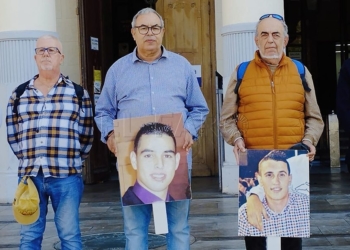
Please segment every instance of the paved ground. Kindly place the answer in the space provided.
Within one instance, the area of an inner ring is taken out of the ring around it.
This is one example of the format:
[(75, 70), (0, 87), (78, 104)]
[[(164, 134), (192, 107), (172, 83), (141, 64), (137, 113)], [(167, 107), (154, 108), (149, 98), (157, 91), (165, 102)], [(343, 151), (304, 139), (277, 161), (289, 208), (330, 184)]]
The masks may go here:
[[(303, 240), (303, 249), (310, 250), (350, 249), (350, 173), (331, 173), (328, 168), (312, 167), (310, 180), (311, 190), (311, 238)], [(245, 249), (243, 238), (237, 236), (237, 216), (238, 202), (236, 196), (221, 194), (218, 187), (218, 181), (216, 177), (209, 178), (193, 178), (193, 199), (191, 205), (190, 221), (192, 240), (191, 250), (236, 249)], [(122, 220), (118, 182), (113, 180), (103, 183), (86, 186), (84, 195), (80, 210), (82, 232), (84, 239), (84, 249), (123, 249), (124, 239), (122, 227)], [(0, 204), (0, 249), (18, 249), (19, 235), (19, 225), (14, 221), (10, 204)], [(60, 249), (56, 244), (58, 240), (54, 226), (52, 209), (48, 214), (48, 220), (42, 250)], [(167, 249), (163, 246), (157, 247), (165, 242), (162, 236), (149, 235), (152, 240), (150, 248), (157, 249)], [(154, 232), (154, 228), (151, 224), (150, 233)]]

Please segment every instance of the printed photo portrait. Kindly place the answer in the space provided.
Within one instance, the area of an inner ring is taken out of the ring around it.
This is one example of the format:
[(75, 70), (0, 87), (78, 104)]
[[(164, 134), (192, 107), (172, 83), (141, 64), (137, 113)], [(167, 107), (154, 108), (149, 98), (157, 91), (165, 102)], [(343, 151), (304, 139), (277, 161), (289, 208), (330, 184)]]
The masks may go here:
[(187, 155), (186, 151), (182, 148), (184, 141), (184, 128), (181, 114), (168, 114), (165, 115), (141, 117), (126, 119), (119, 119), (114, 121), (115, 133), (118, 150), (118, 173), (123, 206), (150, 204), (161, 201), (164, 202), (172, 202), (185, 199), (191, 199), (191, 189), (188, 174)]
[[(240, 154), (239, 165), (239, 181), (238, 185), (239, 191), (238, 230), (238, 236), (259, 236), (294, 237), (305, 238), (310, 237), (310, 219), (309, 186), (309, 163), (306, 150), (248, 150), (244, 153)], [(252, 196), (258, 197), (262, 206), (267, 211), (268, 219), (262, 216), (263, 227), (262, 231), (251, 225), (248, 221), (247, 207), (253, 209), (259, 206), (252, 206), (249, 198)]]

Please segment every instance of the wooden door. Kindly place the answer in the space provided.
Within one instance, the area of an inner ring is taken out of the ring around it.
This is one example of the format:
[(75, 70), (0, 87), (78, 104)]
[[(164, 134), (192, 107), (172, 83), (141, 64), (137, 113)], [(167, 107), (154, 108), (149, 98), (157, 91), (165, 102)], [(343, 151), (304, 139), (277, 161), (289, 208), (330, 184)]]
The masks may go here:
[[(81, 50), (82, 78), (82, 84), (88, 91), (93, 104), (95, 103), (94, 97), (94, 70), (102, 71), (102, 39), (103, 41), (102, 32), (102, 0), (78, 0), (80, 24)], [(85, 162), (84, 175), (84, 180), (86, 184), (96, 183), (104, 180), (108, 178), (110, 172), (110, 168), (108, 160), (108, 150), (105, 144), (100, 141), (101, 135), (96, 125), (94, 125), (94, 140), (89, 159)], [(96, 46), (92, 46), (92, 39), (98, 40), (98, 49)]]
[[(135, 44), (130, 31), (132, 18), (140, 9), (151, 6), (147, 1), (139, 0), (78, 0), (80, 29), (81, 45), (81, 53), (82, 79), (83, 85), (88, 91), (93, 101), (95, 96), (94, 83), (94, 70), (99, 70), (101, 77), (102, 89), (105, 75), (110, 66), (118, 59), (124, 55), (131, 52), (134, 48)], [(101, 133), (95, 125), (94, 130), (94, 140), (89, 159), (85, 164), (84, 173), (84, 179), (86, 183), (94, 183), (103, 181), (116, 175), (116, 159), (112, 153), (110, 153), (106, 145), (100, 141)], [(98, 40), (98, 48), (91, 49), (91, 37)]]
[(193, 165), (192, 176), (206, 176), (218, 174), (216, 161), (217, 157), (217, 152), (216, 141), (217, 141), (215, 116), (215, 68), (216, 64), (215, 55), (214, 0), (157, 0), (156, 9), (163, 17), (165, 24), (165, 32), (163, 44), (168, 50), (178, 53), (187, 58), (192, 65), (201, 65), (201, 70), (202, 84), (201, 89), (209, 106), (210, 112), (201, 130), (199, 139), (195, 144), (193, 148)]

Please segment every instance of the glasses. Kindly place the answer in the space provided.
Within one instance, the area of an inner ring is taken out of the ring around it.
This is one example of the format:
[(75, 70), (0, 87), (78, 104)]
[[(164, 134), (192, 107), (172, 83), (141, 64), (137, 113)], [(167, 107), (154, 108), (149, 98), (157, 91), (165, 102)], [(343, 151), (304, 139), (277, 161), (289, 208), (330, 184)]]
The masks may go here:
[(140, 25), (142, 26), (136, 26), (133, 28), (137, 28), (140, 34), (142, 35), (146, 35), (149, 31), (150, 29), (151, 31), (154, 35), (156, 35), (160, 34), (160, 33), (162, 29), (162, 27), (158, 25), (155, 25), (150, 27), (145, 25)]
[(50, 53), (50, 55), (58, 53), (61, 54), (60, 50), (56, 47), (50, 47), (44, 48), (46, 47), (42, 47), (38, 48), (35, 48), (35, 53), (38, 55), (42, 55), (47, 51), (49, 55)]
[(262, 16), (261, 16), (259, 20), (262, 20), (271, 16), (276, 19), (283, 21), (284, 21), (283, 17), (281, 15), (277, 14), (266, 14)]

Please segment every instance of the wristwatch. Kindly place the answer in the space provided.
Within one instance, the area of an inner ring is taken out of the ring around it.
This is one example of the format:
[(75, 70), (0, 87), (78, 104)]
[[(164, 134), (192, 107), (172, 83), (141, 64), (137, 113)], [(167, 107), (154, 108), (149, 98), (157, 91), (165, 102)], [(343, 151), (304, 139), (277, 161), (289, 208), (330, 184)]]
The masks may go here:
[(111, 130), (107, 135), (105, 138), (106, 142), (110, 136), (114, 133), (114, 130)]

